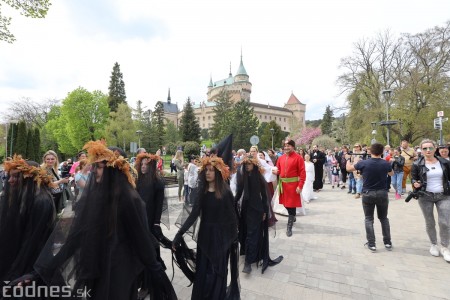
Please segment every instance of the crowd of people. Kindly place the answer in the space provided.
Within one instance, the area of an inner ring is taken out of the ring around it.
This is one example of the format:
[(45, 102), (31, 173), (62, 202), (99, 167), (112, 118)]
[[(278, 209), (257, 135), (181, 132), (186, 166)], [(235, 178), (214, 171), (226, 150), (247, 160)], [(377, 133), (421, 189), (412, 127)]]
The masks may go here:
[[(172, 241), (164, 235), (162, 225), (169, 228), (168, 205), (160, 153), (151, 154), (140, 148), (134, 164), (130, 164), (123, 149), (108, 147), (101, 141), (89, 141), (77, 156), (75, 164), (70, 159), (59, 165), (57, 153), (50, 150), (45, 153), (41, 165), (16, 155), (4, 162), (3, 189), (0, 200), (0, 297), (10, 296), (28, 286), (59, 288), (57, 298), (67, 295), (92, 299), (143, 299), (149, 295), (151, 299), (177, 299), (176, 294), (166, 273), (166, 263), (161, 256), (161, 247), (172, 252), (176, 264), (193, 284), (192, 299), (240, 299), (240, 288), (238, 272), (239, 256), (245, 256), (242, 272), (252, 274), (252, 264), (264, 273), (267, 268), (282, 263), (283, 255), (271, 259), (269, 238), (278, 220), (275, 213), (287, 215), (286, 236), (292, 237), (299, 212), (304, 212), (304, 204), (315, 199), (326, 183), (361, 198), (363, 208), (368, 249), (375, 252), (374, 216), (375, 208), (382, 227), (383, 245), (390, 251), (393, 247), (388, 216), (389, 189), (395, 190), (395, 200), (405, 195), (408, 174), (424, 217), (431, 245), (430, 254), (450, 261), (449, 241), (450, 235), (450, 166), (448, 145), (438, 145), (430, 140), (423, 140), (417, 148), (411, 148), (406, 140), (397, 148), (374, 143), (370, 147), (355, 143), (351, 151), (348, 145), (326, 150), (318, 144), (307, 150), (297, 148), (293, 140), (287, 138), (279, 152), (273, 150), (261, 151), (256, 146), (231, 152), (229, 156), (219, 149), (207, 150), (203, 157), (192, 156), (186, 161), (182, 151), (178, 150), (170, 164), (176, 169), (179, 188), (177, 195), (183, 207), (176, 223), (180, 228)], [(188, 248), (185, 234), (190, 235), (197, 245), (196, 250)], [(439, 244), (433, 210), (435, 205), (438, 213)], [(72, 200), (72, 210), (63, 212), (68, 199)]]

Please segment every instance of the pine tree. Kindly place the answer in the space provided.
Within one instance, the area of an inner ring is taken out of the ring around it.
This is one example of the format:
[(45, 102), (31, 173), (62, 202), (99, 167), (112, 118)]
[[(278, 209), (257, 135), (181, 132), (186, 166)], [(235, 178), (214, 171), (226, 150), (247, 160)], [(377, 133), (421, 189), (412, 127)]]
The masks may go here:
[(322, 134), (327, 134), (328, 136), (331, 132), (333, 120), (333, 113), (330, 107), (330, 105), (327, 105), (322, 121), (321, 126)]
[(159, 149), (164, 144), (165, 136), (165, 128), (164, 119), (165, 121), (163, 103), (160, 101), (158, 101), (155, 106), (154, 111), (152, 115), (152, 127), (153, 135), (151, 140), (152, 144), (157, 146)]
[(243, 99), (241, 99), (235, 106), (232, 111), (232, 122), (230, 128), (230, 134), (232, 131), (234, 140), (233, 143), (233, 147), (236, 149), (242, 148), (247, 150), (251, 146), (250, 142), (250, 138), (257, 133), (259, 122), (258, 118), (254, 114), (253, 108), (251, 107), (249, 102)]
[(232, 112), (233, 104), (229, 95), (227, 91), (223, 90), (216, 100), (216, 105), (213, 109), (214, 113), (214, 123), (210, 130), (211, 138), (216, 141), (220, 141), (222, 139), (226, 136), (230, 134), (230, 129), (232, 117)]
[(13, 148), (13, 153), (19, 154), (26, 158), (27, 138), (27, 133), (26, 124), (24, 121), (20, 121), (18, 125), (17, 137), (16, 144), (15, 148)]
[(25, 156), (26, 158), (31, 160), (35, 160), (34, 156), (34, 152), (33, 135), (33, 129), (31, 128), (27, 130), (27, 139), (26, 152)]
[(110, 80), (109, 88), (108, 103), (110, 110), (116, 112), (119, 104), (122, 103), (126, 103), (125, 84), (123, 80), (123, 75), (120, 70), (120, 65), (116, 62), (114, 65)]
[(39, 161), (41, 160), (41, 149), (40, 151), (41, 144), (40, 135), (40, 131), (37, 127), (34, 129), (33, 140), (34, 155), (34, 160), (38, 162)]
[(193, 141), (198, 143), (200, 142), (201, 130), (197, 119), (196, 119), (190, 98), (188, 97), (187, 101), (186, 101), (180, 123), (180, 130), (182, 139), (184, 142), (189, 141)]

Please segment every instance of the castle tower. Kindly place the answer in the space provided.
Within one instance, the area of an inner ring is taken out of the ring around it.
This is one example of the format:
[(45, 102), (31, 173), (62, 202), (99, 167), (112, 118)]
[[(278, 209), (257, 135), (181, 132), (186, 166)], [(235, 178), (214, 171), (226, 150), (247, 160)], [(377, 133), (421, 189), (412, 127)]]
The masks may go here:
[(305, 127), (305, 117), (306, 105), (300, 102), (296, 96), (292, 92), (287, 102), (284, 106), (284, 108), (286, 108), (292, 111), (293, 117), (290, 124), (291, 132), (295, 132), (299, 130), (301, 128)]

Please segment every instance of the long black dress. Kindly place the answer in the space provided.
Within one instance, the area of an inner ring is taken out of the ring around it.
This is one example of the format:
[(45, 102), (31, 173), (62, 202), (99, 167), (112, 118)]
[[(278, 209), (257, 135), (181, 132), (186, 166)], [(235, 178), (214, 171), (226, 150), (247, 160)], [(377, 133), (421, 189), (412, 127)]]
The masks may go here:
[[(282, 261), (283, 257), (281, 256), (273, 260), (269, 257), (268, 223), (270, 219), (269, 202), (267, 195), (267, 190), (266, 183), (263, 176), (259, 172), (258, 168), (254, 167), (252, 171), (248, 172), (243, 165), (239, 172), (237, 183), (237, 192), (235, 198), (236, 204), (242, 199), (240, 204), (239, 223), (239, 230), (240, 254), (245, 256), (245, 260), (247, 264), (258, 263), (262, 264), (262, 274), (267, 267), (275, 265)], [(264, 213), (266, 217), (263, 221)]]
[[(237, 250), (238, 224), (233, 202), (233, 195), (227, 186), (225, 193), (221, 199), (217, 199), (214, 192), (200, 193), (196, 199), (194, 205), (190, 214), (180, 229), (178, 234), (183, 234), (201, 217), (198, 231), (196, 264), (195, 277), (191, 299), (239, 299), (238, 275), (236, 271), (237, 267)], [(228, 265), (229, 259), (231, 266), (231, 283), (227, 291), (227, 283)]]
[(12, 192), (8, 182), (0, 201), (0, 285), (7, 281), (11, 281), (25, 274), (32, 272), (34, 264), (52, 231), (55, 223), (55, 210), (52, 196), (48, 188), (44, 186), (38, 188), (32, 178), (26, 178), (18, 193)]
[(157, 260), (156, 249), (159, 245), (149, 230), (144, 204), (136, 190), (132, 188), (123, 174), (111, 168), (104, 168), (102, 182), (96, 183), (95, 176), (91, 176), (80, 200), (74, 217), (60, 220), (35, 265), (35, 270), (47, 285), (63, 286), (69, 284), (75, 298), (78, 291), (89, 290), (90, 299), (109, 300), (116, 300), (136, 299), (139, 274), (146, 268), (151, 275), (148, 283), (151, 299), (177, 299), (170, 282), (161, 265)]
[(315, 161), (314, 164), (315, 178), (313, 184), (313, 188), (314, 190), (318, 190), (323, 189), (323, 168), (324, 164), (326, 161), (326, 157), (324, 153), (320, 151), (314, 151), (311, 155), (311, 156), (310, 160), (313, 161), (313, 159), (316, 159), (316, 163)]

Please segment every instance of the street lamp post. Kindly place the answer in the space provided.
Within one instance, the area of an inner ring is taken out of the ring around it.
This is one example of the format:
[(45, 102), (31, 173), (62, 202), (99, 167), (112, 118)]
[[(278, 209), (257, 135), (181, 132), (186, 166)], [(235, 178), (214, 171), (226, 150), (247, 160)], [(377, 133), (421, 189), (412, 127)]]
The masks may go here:
[(138, 145), (139, 143), (139, 148), (141, 148), (141, 138), (142, 130), (137, 130), (136, 132), (138, 135), (138, 140), (139, 138)]
[(270, 128), (272, 139), (272, 146), (271, 148), (273, 151), (274, 147), (273, 141), (274, 133), (274, 128)]
[(391, 96), (392, 90), (388, 89), (382, 91), (383, 97), (386, 103), (386, 121), (381, 123), (380, 125), (384, 125), (387, 126), (387, 136), (386, 134), (387, 140), (387, 145), (390, 145), (390, 125), (393, 125), (399, 122), (395, 120), (390, 121), (389, 118), (389, 103)]

